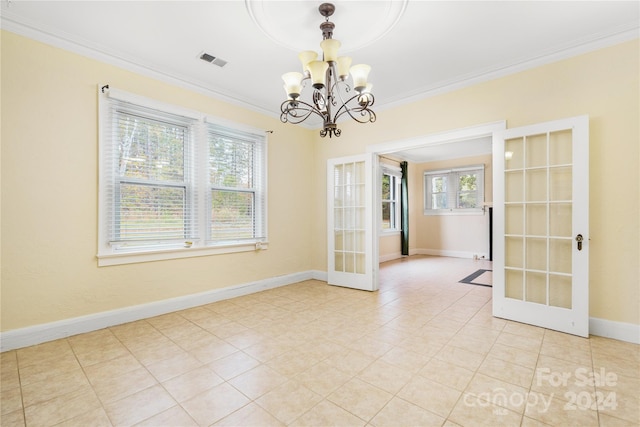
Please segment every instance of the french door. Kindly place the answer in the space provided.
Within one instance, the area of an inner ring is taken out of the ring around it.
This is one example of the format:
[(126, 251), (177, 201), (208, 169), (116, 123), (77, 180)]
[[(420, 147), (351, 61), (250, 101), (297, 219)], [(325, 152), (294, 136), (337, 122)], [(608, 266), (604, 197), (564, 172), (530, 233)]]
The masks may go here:
[(494, 239), (493, 312), (494, 316), (543, 327), (585, 337), (588, 337), (589, 273), (589, 151), (588, 116), (572, 118), (505, 130), (494, 134), (493, 160), (494, 174)]
[(328, 284), (372, 291), (378, 290), (378, 263), (373, 261), (375, 253), (377, 258), (377, 241), (373, 238), (375, 221), (374, 220), (373, 170), (377, 159), (371, 154), (367, 154), (328, 160), (327, 173), (328, 279)]

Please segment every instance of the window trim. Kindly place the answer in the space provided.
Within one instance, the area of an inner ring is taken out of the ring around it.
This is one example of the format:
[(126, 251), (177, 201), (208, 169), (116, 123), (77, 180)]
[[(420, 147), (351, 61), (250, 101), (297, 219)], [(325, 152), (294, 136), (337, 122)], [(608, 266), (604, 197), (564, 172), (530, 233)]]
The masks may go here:
[[(380, 190), (382, 187), (382, 180), (385, 175), (394, 176), (396, 181), (395, 190), (396, 200), (393, 201), (395, 204), (394, 214), (395, 218), (395, 227), (385, 229), (382, 226), (383, 221), (380, 222), (380, 232), (384, 234), (396, 234), (402, 232), (401, 219), (401, 196), (400, 198), (401, 190), (401, 181), (402, 173), (401, 168), (386, 164), (381, 164), (380, 183)], [(382, 209), (382, 203), (386, 201), (382, 199), (382, 195), (380, 195), (381, 201), (380, 209)]]
[[(484, 215), (485, 211), (485, 203), (484, 199), (485, 193), (485, 181), (484, 177), (485, 173), (485, 164), (479, 164), (445, 169), (431, 170), (424, 171), (423, 178), (423, 207), (425, 216), (452, 215)], [(480, 206), (476, 208), (465, 208), (449, 207), (445, 209), (431, 209), (431, 177), (436, 176), (447, 176), (447, 200), (457, 202), (458, 194), (460, 193), (458, 176), (465, 172), (476, 172), (478, 175), (478, 188), (477, 192)]]
[[(268, 141), (267, 134), (262, 130), (155, 100), (103, 85), (98, 85), (98, 106), (99, 110), (98, 131), (99, 171), (98, 178), (98, 243), (97, 254), (98, 266), (106, 266), (234, 253), (268, 249), (268, 196), (267, 169)], [(196, 201), (193, 207), (194, 214), (202, 218), (198, 223), (198, 239), (184, 239), (188, 241), (159, 244), (152, 249), (148, 247), (120, 249), (110, 243), (108, 220), (111, 211), (109, 193), (113, 191), (108, 176), (107, 168), (113, 165), (107, 157), (110, 143), (105, 141), (106, 133), (112, 125), (109, 119), (109, 106), (112, 101), (124, 102), (174, 115), (179, 115), (195, 121), (192, 131), (194, 141), (191, 155), (195, 159), (192, 167), (202, 169), (197, 178), (199, 182), (194, 185), (200, 189), (195, 195)], [(260, 161), (257, 167), (262, 180), (259, 193), (261, 199), (259, 215), (262, 220), (261, 229), (263, 237), (241, 241), (230, 241), (219, 243), (211, 243), (206, 232), (207, 222), (206, 192), (210, 187), (204, 163), (208, 157), (207, 125), (224, 127), (236, 132), (242, 132), (260, 136)], [(195, 142), (196, 137), (201, 142)]]

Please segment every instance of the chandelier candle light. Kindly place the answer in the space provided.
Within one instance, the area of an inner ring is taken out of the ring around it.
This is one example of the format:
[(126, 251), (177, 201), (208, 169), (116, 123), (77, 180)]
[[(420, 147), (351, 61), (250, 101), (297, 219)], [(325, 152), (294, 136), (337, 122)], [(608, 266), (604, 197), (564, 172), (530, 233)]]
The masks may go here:
[[(373, 122), (377, 119), (375, 114), (370, 108), (374, 102), (374, 97), (371, 91), (372, 85), (366, 81), (371, 67), (365, 64), (351, 66), (352, 58), (345, 56), (338, 57), (338, 53), (341, 43), (332, 37), (335, 26), (328, 18), (335, 12), (335, 6), (330, 3), (324, 3), (319, 6), (319, 13), (326, 18), (320, 26), (323, 36), (323, 40), (320, 44), (323, 54), (323, 59), (319, 61), (317, 51), (304, 51), (299, 54), (299, 58), (302, 64), (303, 73), (297, 72), (290, 72), (283, 75), (284, 87), (288, 99), (281, 104), (281, 122), (298, 124), (304, 121), (314, 113), (323, 119), (323, 128), (320, 132), (321, 138), (327, 135), (339, 137), (342, 131), (337, 128), (336, 122), (342, 115), (347, 114), (353, 119), (361, 123)], [(313, 88), (312, 103), (303, 102), (300, 98), (306, 80), (310, 80)], [(350, 73), (352, 77), (355, 95), (350, 94), (351, 88), (347, 82)], [(345, 103), (343, 96), (348, 97)]]

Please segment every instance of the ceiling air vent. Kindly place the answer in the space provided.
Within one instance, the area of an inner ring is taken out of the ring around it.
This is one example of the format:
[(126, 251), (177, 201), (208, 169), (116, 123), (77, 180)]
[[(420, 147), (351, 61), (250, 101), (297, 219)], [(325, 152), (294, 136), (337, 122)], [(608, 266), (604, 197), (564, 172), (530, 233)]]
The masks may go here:
[(220, 67), (224, 67), (227, 63), (227, 61), (209, 54), (205, 52), (202, 52), (199, 57), (202, 60), (212, 64)]

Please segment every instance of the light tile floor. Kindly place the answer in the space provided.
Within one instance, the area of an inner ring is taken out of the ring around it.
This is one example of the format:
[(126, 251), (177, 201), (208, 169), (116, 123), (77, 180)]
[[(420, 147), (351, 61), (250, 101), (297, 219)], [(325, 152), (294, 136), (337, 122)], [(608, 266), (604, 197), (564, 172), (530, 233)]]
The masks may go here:
[(436, 426), (517, 425), (636, 426), (640, 424), (640, 346), (598, 337), (586, 339), (491, 317), (491, 288), (456, 283), (479, 268), (491, 268), (487, 261), (416, 256), (382, 264), (380, 291), (372, 293), (330, 286), (318, 281), (308, 281), (1, 354), (1, 426), (198, 426)]

